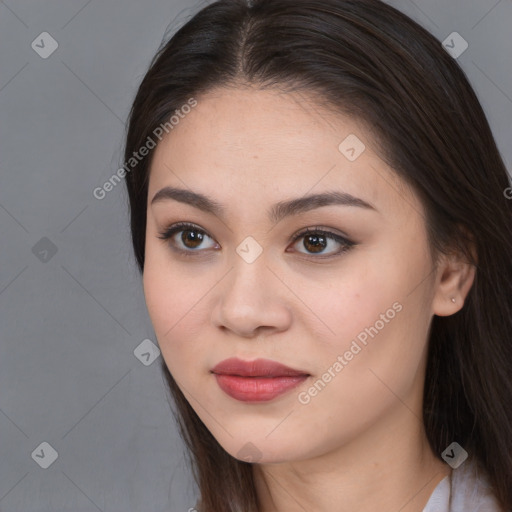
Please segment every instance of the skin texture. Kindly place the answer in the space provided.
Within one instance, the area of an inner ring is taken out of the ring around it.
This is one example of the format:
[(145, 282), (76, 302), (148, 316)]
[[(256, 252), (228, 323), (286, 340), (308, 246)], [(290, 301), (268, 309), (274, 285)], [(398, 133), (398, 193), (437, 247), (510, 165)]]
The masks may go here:
[[(262, 511), (421, 511), (438, 482), (452, 469), (432, 454), (422, 426), (422, 399), (428, 330), (433, 315), (451, 315), (461, 309), (474, 278), (474, 268), (453, 256), (443, 257), (434, 269), (428, 250), (423, 207), (416, 196), (376, 154), (370, 133), (354, 119), (321, 110), (302, 96), (252, 88), (218, 89), (198, 98), (198, 104), (156, 147), (149, 179), (145, 264), (143, 282), (147, 307), (165, 362), (194, 410), (226, 451), (239, 459), (252, 449), (256, 481)], [(209, 370), (228, 357), (271, 359), (311, 374), (300, 386), (268, 403), (243, 403), (224, 394)], [(328, 205), (271, 223), (266, 212), (275, 203), (329, 190), (345, 191), (372, 204), (377, 211), (351, 206)], [(297, 399), (325, 374), (365, 328), (370, 328), (397, 301), (402, 307), (350, 361), (305, 405)], [(181, 187), (210, 196), (227, 209), (223, 217), (201, 211), (193, 206), (172, 200), (149, 204), (155, 193), (165, 186)], [(344, 246), (331, 239), (318, 255), (305, 236), (292, 243), (292, 235), (316, 227), (345, 236), (357, 245), (337, 256), (321, 257), (335, 253)], [(206, 233), (202, 242), (184, 245), (181, 231), (166, 241), (157, 238), (168, 226), (181, 221), (190, 222)], [(355, 134), (367, 147), (355, 161), (349, 161), (337, 147), (349, 134)], [(250, 235), (264, 250), (254, 262), (248, 264), (235, 250)], [(172, 247), (195, 253), (190, 258), (179, 254)]]

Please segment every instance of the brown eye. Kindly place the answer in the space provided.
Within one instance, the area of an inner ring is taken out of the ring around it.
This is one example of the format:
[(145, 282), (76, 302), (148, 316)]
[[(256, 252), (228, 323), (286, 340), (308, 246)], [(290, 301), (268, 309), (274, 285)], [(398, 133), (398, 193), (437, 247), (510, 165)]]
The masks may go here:
[[(308, 228), (308, 229), (300, 233), (293, 238), (294, 243), (302, 239), (303, 239), (302, 243), (298, 245), (306, 250), (306, 252), (298, 251), (304, 254), (318, 254), (322, 257), (329, 257), (338, 255), (350, 249), (356, 244), (345, 238), (337, 234), (317, 228), (312, 229)], [(335, 247), (341, 245), (341, 249), (329, 251), (324, 256), (325, 249), (331, 246)]]
[(309, 234), (304, 237), (303, 245), (306, 249), (311, 252), (316, 253), (320, 252), (326, 248), (327, 244), (327, 238), (323, 235)]
[[(169, 244), (173, 250), (186, 255), (195, 255), (194, 253), (203, 252), (200, 250), (204, 241), (208, 238), (213, 240), (205, 231), (192, 224), (186, 223), (178, 223), (171, 226), (158, 236), (159, 239), (165, 240), (169, 240)], [(174, 240), (176, 234), (181, 233), (181, 237), (177, 237), (179, 241)]]
[(194, 249), (198, 247), (202, 243), (204, 236), (204, 234), (196, 230), (187, 229), (189, 230), (183, 230), (180, 238), (182, 242), (186, 247)]

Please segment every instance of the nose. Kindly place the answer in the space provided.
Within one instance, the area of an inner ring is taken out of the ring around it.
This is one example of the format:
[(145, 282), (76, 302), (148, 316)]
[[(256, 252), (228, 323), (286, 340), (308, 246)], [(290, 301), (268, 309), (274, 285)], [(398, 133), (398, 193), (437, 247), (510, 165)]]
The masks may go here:
[(256, 337), (266, 330), (268, 334), (288, 329), (292, 318), (289, 300), (290, 293), (283, 282), (283, 278), (279, 276), (279, 272), (270, 266), (262, 254), (257, 260), (249, 264), (241, 258), (235, 261), (233, 267), (216, 291), (215, 303), (212, 314), (212, 322), (216, 327), (230, 331), (240, 337)]

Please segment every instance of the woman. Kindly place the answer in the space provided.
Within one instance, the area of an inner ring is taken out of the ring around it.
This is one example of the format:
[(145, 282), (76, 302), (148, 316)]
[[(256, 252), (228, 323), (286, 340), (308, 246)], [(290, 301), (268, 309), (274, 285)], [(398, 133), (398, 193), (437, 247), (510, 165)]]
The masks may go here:
[(512, 202), (506, 198), (511, 183), (481, 107), (462, 70), (433, 36), (399, 11), (377, 0), (219, 0), (199, 11), (159, 50), (139, 88), (130, 115), (125, 154), (133, 246), (150, 316), (163, 356), (162, 366), (175, 400), (182, 434), (189, 448), (200, 495), (199, 512), (368, 511), (372, 510), (430, 511), (508, 510), (512, 508), (512, 261)]

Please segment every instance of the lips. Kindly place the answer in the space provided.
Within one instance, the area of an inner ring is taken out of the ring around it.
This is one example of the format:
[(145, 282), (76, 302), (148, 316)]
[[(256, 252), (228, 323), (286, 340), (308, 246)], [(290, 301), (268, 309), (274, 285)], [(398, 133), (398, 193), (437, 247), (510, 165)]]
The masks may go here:
[(255, 402), (268, 401), (294, 388), (310, 376), (307, 372), (291, 368), (274, 361), (263, 359), (257, 359), (253, 361), (245, 361), (235, 358), (230, 358), (216, 365), (212, 370), (219, 386), (226, 394), (240, 401), (249, 402)]
[(309, 375), (307, 372), (293, 369), (274, 361), (263, 359), (257, 359), (253, 361), (244, 361), (237, 358), (231, 358), (223, 361), (215, 366), (211, 372), (222, 375), (234, 375), (244, 377), (293, 377)]

